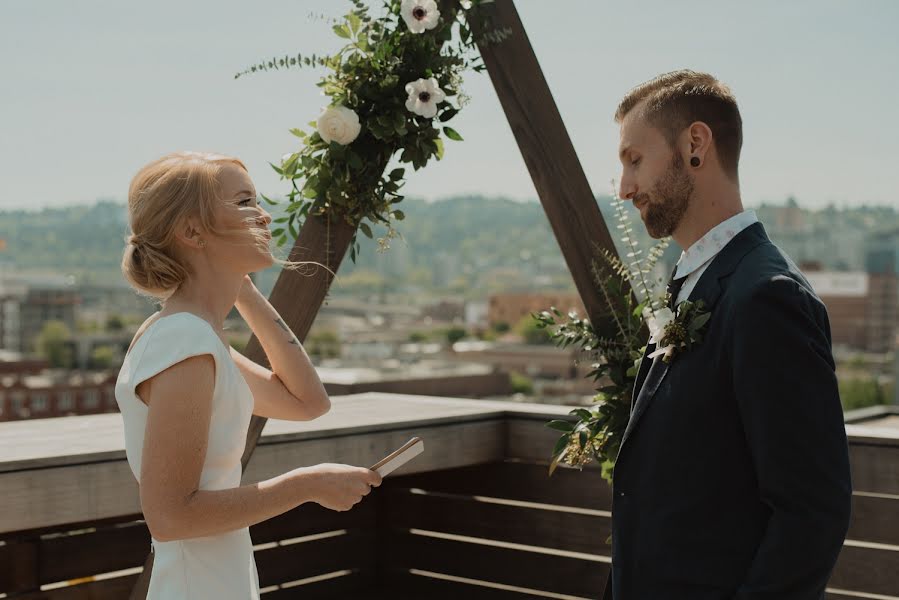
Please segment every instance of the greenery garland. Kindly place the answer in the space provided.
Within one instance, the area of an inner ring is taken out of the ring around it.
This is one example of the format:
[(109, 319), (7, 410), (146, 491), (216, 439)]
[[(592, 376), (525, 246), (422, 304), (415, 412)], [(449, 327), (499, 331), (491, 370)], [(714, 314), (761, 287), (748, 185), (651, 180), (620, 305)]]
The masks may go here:
[[(401, 166), (386, 173), (387, 166), (394, 157), (418, 170), (435, 157), (440, 160), (444, 153), (443, 137), (461, 142), (461, 135), (445, 123), (451, 120), (467, 102), (460, 89), (464, 70), (484, 71), (477, 46), (498, 43), (511, 32), (489, 28), (491, 0), (440, 0), (439, 7), (436, 0), (384, 0), (384, 16), (372, 17), (363, 0), (351, 0), (354, 9), (332, 26), (336, 35), (348, 42), (332, 56), (287, 56), (254, 65), (234, 77), (260, 71), (292, 67), (325, 66), (329, 71), (317, 84), (332, 101), (315, 122), (310, 122), (311, 132), (296, 128), (289, 130), (304, 142), (300, 150), (283, 155), (279, 164), (270, 164), (281, 177), (291, 182), (286, 216), (274, 219), (279, 226), (271, 232), (278, 246), (298, 237), (297, 226), (311, 215), (325, 216), (329, 224), (341, 220), (373, 239), (371, 224), (383, 223), (387, 228), (387, 235), (378, 238), (379, 252), (389, 249), (389, 240), (398, 235), (393, 223), (404, 219), (404, 213), (395, 206), (404, 199), (400, 192), (406, 172)], [(355, 263), (359, 246), (354, 232), (350, 256)], [(473, 21), (480, 33), (476, 40), (471, 27)], [(268, 204), (279, 204), (263, 195)]]
[[(594, 248), (601, 261), (591, 260), (591, 270), (616, 330), (615, 338), (600, 337), (587, 319), (581, 319), (574, 310), (565, 316), (554, 307), (532, 316), (540, 328), (551, 328), (550, 337), (560, 348), (579, 344), (591, 357), (593, 370), (586, 375), (597, 381), (607, 376), (611, 383), (598, 388), (591, 407), (574, 409), (569, 414), (578, 418), (574, 421), (558, 419), (547, 423), (548, 427), (562, 432), (551, 453), (550, 475), (560, 463), (579, 469), (594, 459), (600, 464), (602, 477), (611, 483), (615, 464), (622, 439), (630, 417), (630, 402), (646, 343), (641, 333), (643, 320), (653, 318), (668, 304), (667, 291), (660, 295), (646, 277), (670, 243), (671, 237), (663, 238), (652, 247), (645, 258), (640, 258), (643, 252), (636, 240), (631, 237), (632, 230), (629, 217), (623, 207), (624, 202), (615, 195), (612, 201), (628, 262), (624, 262), (612, 252), (594, 243)], [(643, 300), (635, 305), (630, 289), (638, 290)]]

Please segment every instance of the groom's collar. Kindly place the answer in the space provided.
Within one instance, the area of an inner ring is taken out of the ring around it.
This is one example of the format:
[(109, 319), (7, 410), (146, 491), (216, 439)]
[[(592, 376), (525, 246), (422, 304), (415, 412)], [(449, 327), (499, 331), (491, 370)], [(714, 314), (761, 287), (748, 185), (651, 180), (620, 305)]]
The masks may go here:
[(718, 224), (707, 232), (682, 252), (677, 264), (675, 278), (681, 278), (688, 275), (716, 256), (720, 251), (728, 245), (733, 238), (743, 230), (758, 221), (757, 215), (753, 209), (746, 209), (732, 216)]
[(769, 241), (765, 228), (760, 221), (756, 221), (735, 235), (720, 252), (716, 254), (709, 265), (702, 274), (689, 296), (689, 301), (704, 300), (705, 310), (710, 310), (717, 300), (721, 290), (720, 280), (731, 274), (746, 254), (760, 244)]

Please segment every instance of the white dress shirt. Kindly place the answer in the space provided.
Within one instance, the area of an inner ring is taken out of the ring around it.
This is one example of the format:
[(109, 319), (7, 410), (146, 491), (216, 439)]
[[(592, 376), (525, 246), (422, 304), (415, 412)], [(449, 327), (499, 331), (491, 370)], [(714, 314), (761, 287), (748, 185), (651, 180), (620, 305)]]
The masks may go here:
[(675, 305), (687, 299), (704, 271), (719, 252), (742, 230), (758, 221), (757, 215), (753, 209), (747, 209), (719, 223), (711, 229), (681, 254), (676, 266), (675, 278), (687, 277), (676, 299)]

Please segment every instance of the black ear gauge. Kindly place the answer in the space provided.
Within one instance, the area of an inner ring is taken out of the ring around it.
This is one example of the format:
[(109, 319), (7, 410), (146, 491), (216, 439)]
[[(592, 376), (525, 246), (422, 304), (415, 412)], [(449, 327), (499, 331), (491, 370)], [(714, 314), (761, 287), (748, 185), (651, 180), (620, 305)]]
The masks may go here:
[(696, 156), (692, 156), (694, 157), (691, 157), (690, 162), (691, 166), (695, 167), (699, 167), (701, 163), (700, 159)]

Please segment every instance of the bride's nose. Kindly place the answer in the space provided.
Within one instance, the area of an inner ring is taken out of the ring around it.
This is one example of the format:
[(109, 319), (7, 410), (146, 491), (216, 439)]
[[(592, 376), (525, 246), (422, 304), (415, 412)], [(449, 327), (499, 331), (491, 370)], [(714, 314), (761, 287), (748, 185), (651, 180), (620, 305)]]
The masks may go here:
[(262, 209), (262, 215), (256, 220), (260, 225), (267, 226), (272, 222), (272, 218), (270, 214), (266, 211)]

